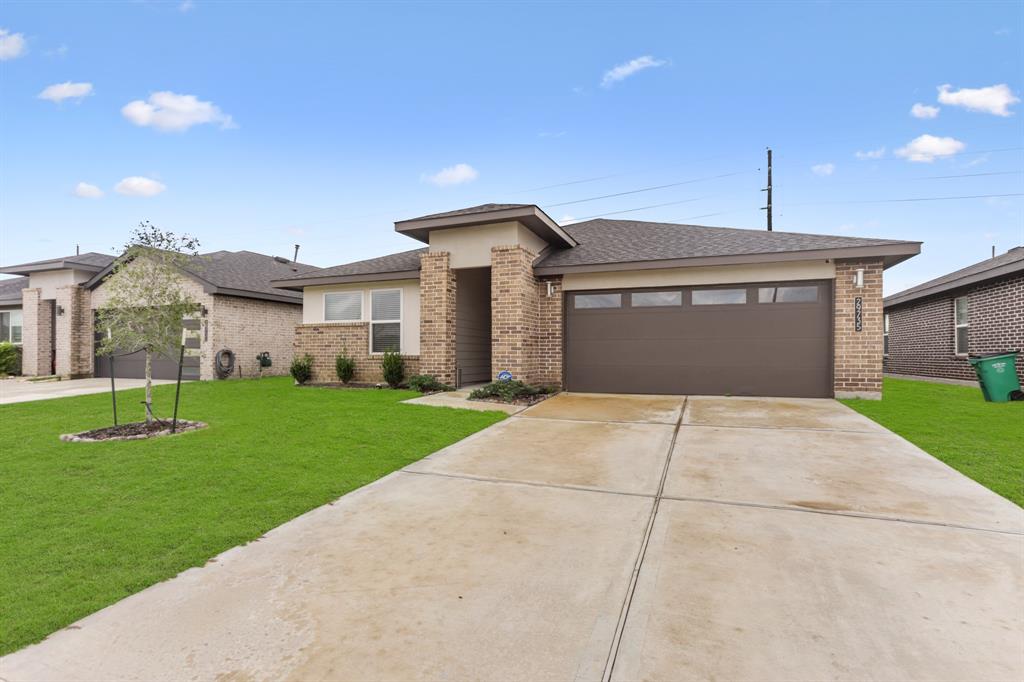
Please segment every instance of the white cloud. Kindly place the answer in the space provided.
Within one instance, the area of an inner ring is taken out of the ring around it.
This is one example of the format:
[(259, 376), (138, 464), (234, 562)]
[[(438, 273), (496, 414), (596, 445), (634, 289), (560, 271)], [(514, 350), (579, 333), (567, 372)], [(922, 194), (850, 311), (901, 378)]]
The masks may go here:
[(93, 87), (91, 83), (73, 83), (69, 81), (68, 82), (51, 85), (45, 88), (37, 97), (46, 100), (59, 103), (67, 99), (81, 99), (92, 94)]
[(461, 184), (475, 180), (479, 175), (478, 171), (468, 164), (460, 163), (453, 166), (445, 168), (438, 172), (431, 175), (425, 174), (421, 176), (421, 181), (430, 183), (440, 187), (451, 186)]
[(551, 132), (547, 131), (543, 131), (538, 133), (538, 137), (543, 138), (558, 138), (562, 137), (566, 135), (566, 131), (557, 131)]
[(7, 29), (0, 28), (0, 61), (4, 61), (17, 58), (25, 54), (27, 43), (22, 33), (12, 33)]
[(151, 126), (163, 132), (182, 132), (195, 125), (204, 124), (220, 124), (221, 130), (236, 127), (231, 116), (223, 113), (218, 107), (211, 102), (199, 101), (195, 95), (182, 95), (167, 91), (152, 93), (148, 101), (136, 100), (124, 106), (121, 111), (125, 118), (139, 126)]
[(616, 83), (621, 81), (645, 69), (660, 67), (666, 65), (667, 61), (655, 58), (649, 55), (645, 55), (631, 60), (625, 63), (617, 65), (604, 74), (600, 85), (605, 88), (610, 88)]
[(138, 176), (131, 176), (123, 179), (115, 185), (115, 191), (122, 195), (131, 196), (150, 197), (162, 193), (167, 188), (163, 183), (149, 178)]
[(855, 153), (855, 157), (860, 160), (871, 160), (883, 158), (887, 149), (884, 146), (874, 150), (863, 151), (859, 150)]
[(178, 4), (178, 10), (183, 13), (186, 13), (194, 9), (195, 6), (193, 0), (184, 0)]
[(964, 88), (954, 91), (951, 85), (946, 84), (939, 87), (938, 101), (943, 104), (962, 107), (972, 111), (982, 112), (1005, 117), (1013, 114), (1008, 107), (1020, 101), (1005, 83), (979, 88)]
[(910, 113), (913, 117), (921, 119), (935, 119), (939, 114), (941, 108), (920, 103), (915, 103), (911, 108)]
[(79, 197), (84, 198), (96, 199), (104, 196), (104, 193), (98, 186), (83, 182), (79, 182), (74, 189), (74, 194)]
[(291, 226), (286, 229), (287, 233), (291, 236), (297, 237), (301, 237), (306, 235), (306, 230), (300, 227)]
[(835, 165), (832, 163), (825, 163), (821, 164), (818, 164), (811, 167), (811, 171), (816, 175), (821, 176), (831, 176), (835, 170)]
[(966, 145), (962, 142), (951, 137), (940, 137), (924, 134), (914, 139), (905, 146), (894, 151), (897, 156), (902, 157), (914, 162), (931, 162), (938, 158), (955, 155), (964, 149)]
[(56, 57), (61, 58), (66, 56), (70, 48), (65, 44), (63, 44), (58, 47), (54, 49), (48, 50), (43, 53), (45, 57), (52, 58)]

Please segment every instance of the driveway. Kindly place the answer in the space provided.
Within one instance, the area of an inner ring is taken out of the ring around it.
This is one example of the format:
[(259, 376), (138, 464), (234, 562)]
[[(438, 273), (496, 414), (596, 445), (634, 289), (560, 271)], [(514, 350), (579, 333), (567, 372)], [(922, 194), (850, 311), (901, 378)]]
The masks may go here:
[[(0, 404), (6, 404), (99, 393), (110, 391), (110, 378), (87, 378), (83, 379), (52, 381), (30, 381), (22, 379), (13, 379), (0, 381)], [(145, 387), (145, 379), (116, 378), (116, 390)], [(171, 380), (153, 380), (153, 385), (176, 383)]]
[(562, 394), (276, 529), (262, 538), (126, 599), (0, 661), (0, 677), (6, 680), (506, 680), (1021, 679), (1024, 675), (1024, 511), (843, 406), (828, 400), (645, 397)]

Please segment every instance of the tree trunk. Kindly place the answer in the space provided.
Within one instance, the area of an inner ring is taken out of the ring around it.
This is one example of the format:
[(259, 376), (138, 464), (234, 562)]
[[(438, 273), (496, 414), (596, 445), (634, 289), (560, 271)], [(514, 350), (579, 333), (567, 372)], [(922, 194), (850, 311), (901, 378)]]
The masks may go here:
[(152, 423), (153, 419), (152, 406), (152, 352), (147, 348), (145, 352), (145, 378), (146, 382), (145, 389), (145, 400), (146, 420), (147, 424)]

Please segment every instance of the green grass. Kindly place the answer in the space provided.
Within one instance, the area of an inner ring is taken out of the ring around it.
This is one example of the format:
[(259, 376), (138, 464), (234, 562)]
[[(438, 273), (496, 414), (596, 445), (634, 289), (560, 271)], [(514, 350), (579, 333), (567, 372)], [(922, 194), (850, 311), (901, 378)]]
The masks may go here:
[[(503, 419), (505, 415), (399, 404), (417, 393), (385, 390), (339, 390), (294, 387), (290, 378), (183, 384), (180, 417), (208, 422), (208, 429), (150, 440), (101, 443), (63, 443), (58, 435), (110, 425), (110, 393), (0, 406), (0, 511), (0, 654), (25, 646), (86, 615), (190, 567), (200, 566), (221, 551), (255, 539), (278, 525)], [(117, 393), (123, 421), (142, 419), (141, 389)], [(173, 399), (173, 385), (155, 388), (157, 413), (169, 414)]]
[(845, 404), (905, 438), (962, 473), (1019, 505), (1024, 507), (1024, 402), (986, 403), (979, 388), (908, 380), (885, 378), (882, 401), (844, 400)]

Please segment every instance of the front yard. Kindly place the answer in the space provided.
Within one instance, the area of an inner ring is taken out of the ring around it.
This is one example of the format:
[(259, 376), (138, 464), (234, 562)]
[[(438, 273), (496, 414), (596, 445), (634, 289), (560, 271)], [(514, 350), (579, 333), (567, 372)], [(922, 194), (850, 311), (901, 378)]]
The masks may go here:
[(1024, 402), (998, 403), (985, 403), (979, 388), (899, 379), (885, 378), (882, 401), (844, 400), (845, 404), (898, 434), (962, 473), (1019, 505), (1024, 506)]
[[(208, 559), (229, 548), (253, 540), (275, 527), (502, 419), (506, 415), (399, 404), (418, 393), (386, 390), (339, 390), (293, 387), (290, 377), (257, 380), (183, 384), (181, 417), (208, 422), (209, 429), (149, 440), (99, 443), (64, 443), (57, 436), (110, 424), (110, 395), (102, 394), (0, 406), (0, 508), (3, 514), (0, 535), (0, 655), (36, 641), (90, 613)], [(117, 393), (121, 418), (141, 419), (141, 389)], [(169, 413), (174, 386), (155, 387), (155, 401), (160, 414)]]

